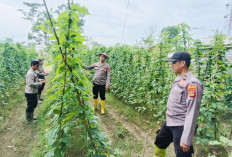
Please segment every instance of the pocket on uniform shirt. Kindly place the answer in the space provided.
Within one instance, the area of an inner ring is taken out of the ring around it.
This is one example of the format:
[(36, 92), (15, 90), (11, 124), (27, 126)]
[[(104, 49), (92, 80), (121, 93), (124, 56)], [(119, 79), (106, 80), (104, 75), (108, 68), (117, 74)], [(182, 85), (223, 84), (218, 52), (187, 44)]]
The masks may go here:
[(174, 102), (179, 103), (181, 102), (182, 97), (183, 93), (183, 89), (182, 89), (177, 86), (176, 86), (174, 90), (173, 88), (171, 95), (172, 93), (172, 98)]
[(100, 75), (100, 79), (103, 81), (107, 80), (106, 79), (106, 76), (104, 75)]
[(102, 72), (105, 73), (106, 73), (107, 69), (108, 68), (103, 68)]

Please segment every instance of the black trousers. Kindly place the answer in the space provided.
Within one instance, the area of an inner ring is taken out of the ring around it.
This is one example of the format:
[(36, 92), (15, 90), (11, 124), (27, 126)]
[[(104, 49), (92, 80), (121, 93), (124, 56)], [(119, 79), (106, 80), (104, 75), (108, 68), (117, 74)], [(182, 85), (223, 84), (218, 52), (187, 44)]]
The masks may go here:
[(29, 112), (27, 113), (31, 112), (35, 111), (34, 110), (37, 106), (38, 101), (37, 100), (37, 93), (35, 94), (31, 94), (25, 93), (25, 97), (27, 98), (27, 107), (26, 112)]
[(190, 147), (190, 150), (188, 152), (184, 152), (180, 146), (180, 141), (182, 134), (183, 130), (183, 126), (166, 126), (166, 122), (165, 122), (162, 127), (158, 133), (156, 137), (155, 144), (158, 148), (165, 149), (170, 145), (170, 143), (174, 142), (174, 146), (176, 155), (176, 157), (192, 157), (193, 152), (194, 153), (192, 144)]
[(42, 95), (41, 94), (43, 89), (44, 89), (45, 83), (43, 83), (41, 87), (40, 85), (38, 88), (38, 94)]
[(93, 84), (93, 93), (94, 97), (92, 98), (97, 99), (98, 97), (98, 93), (100, 93), (100, 96), (101, 100), (105, 100), (105, 93), (106, 89), (105, 91), (105, 85), (98, 85), (94, 83)]

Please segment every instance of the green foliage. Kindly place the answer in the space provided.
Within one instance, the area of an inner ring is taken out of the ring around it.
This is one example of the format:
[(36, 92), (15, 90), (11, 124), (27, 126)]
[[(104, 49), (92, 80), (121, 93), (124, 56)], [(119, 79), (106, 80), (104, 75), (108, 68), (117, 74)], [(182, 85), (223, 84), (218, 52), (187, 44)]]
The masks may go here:
[[(35, 44), (34, 39), (37, 40), (38, 43), (40, 43), (41, 35), (43, 34), (38, 33), (38, 29), (36, 29), (36, 26), (40, 23), (41, 23), (40, 21), (44, 19), (41, 19), (41, 15), (43, 15), (43, 11), (42, 13), (39, 9), (44, 5), (36, 3), (23, 2), (23, 4), (29, 8), (29, 11), (21, 10), (23, 9), (18, 9), (18, 11), (22, 13), (23, 17), (23, 19), (30, 21), (31, 25), (32, 25), (31, 32), (32, 33), (28, 33), (28, 40), (30, 40), (32, 44)], [(37, 36), (35, 35), (38, 34)]]
[(167, 33), (168, 35), (168, 40), (170, 41), (178, 35), (180, 30), (179, 30), (177, 26), (170, 26), (163, 28), (161, 32), (163, 33)]
[[(47, 124), (49, 130), (46, 134), (46, 143), (45, 156), (54, 156), (58, 157), (62, 156), (66, 156), (67, 149), (71, 147), (72, 134), (72, 130), (76, 128), (82, 130), (81, 137), (83, 146), (87, 146), (87, 156), (106, 156), (109, 148), (109, 144), (104, 134), (102, 134), (100, 126), (98, 123), (98, 119), (94, 114), (91, 108), (86, 103), (90, 97), (88, 89), (89, 89), (89, 82), (85, 74), (80, 57), (82, 53), (84, 37), (81, 30), (78, 25), (80, 14), (88, 14), (88, 10), (84, 7), (82, 7), (78, 4), (72, 4), (71, 6), (69, 1), (63, 12), (62, 11), (56, 19), (50, 19), (50, 24), (54, 30), (54, 32), (51, 36), (50, 40), (53, 40), (52, 50), (51, 52), (54, 57), (54, 62), (55, 66), (53, 70), (55, 74), (52, 80), (51, 88), (47, 91), (50, 93), (49, 102), (51, 104), (50, 109), (47, 114), (48, 119)], [(51, 33), (49, 28), (47, 32)]]
[(162, 29), (161, 33), (161, 37), (164, 41), (165, 39), (165, 45), (166, 43), (170, 47), (172, 51), (186, 51), (191, 47), (192, 41), (191, 35), (189, 34), (190, 28), (191, 27), (184, 23), (182, 23), (176, 26), (169, 26), (165, 28)]
[[(187, 43), (191, 43), (191, 38), (187, 36), (189, 35), (186, 31), (190, 28), (186, 24), (182, 24), (174, 27), (180, 32), (174, 38), (170, 39), (169, 37), (169, 33), (165, 32), (162, 32), (158, 41), (156, 45), (151, 48), (151, 46), (145, 47), (122, 45), (116, 45), (116, 46), (107, 48), (103, 46), (95, 45), (91, 50), (87, 50), (87, 52), (83, 55), (83, 59), (85, 59), (86, 64), (91, 64), (97, 60), (97, 55), (103, 51), (104, 51), (108, 54), (109, 58), (108, 62), (111, 67), (111, 90), (116, 96), (132, 106), (140, 112), (152, 114), (150, 115), (157, 119), (157, 125), (165, 120), (166, 105), (172, 80), (174, 79), (173, 73), (172, 73), (170, 68), (166, 68), (170, 65), (165, 62), (169, 53), (173, 51), (173, 47), (181, 50), (188, 49), (183, 43), (184, 40)], [(176, 43), (170, 42), (170, 40), (176, 41)], [(153, 40), (149, 38), (149, 42)], [(181, 35), (185, 33), (185, 36)], [(175, 45), (179, 45), (176, 48)]]
[[(227, 138), (223, 136), (220, 136), (220, 141), (211, 141), (210, 140), (209, 145), (218, 145), (224, 147), (226, 150), (228, 157), (231, 157), (232, 155), (232, 151), (228, 149), (232, 147), (232, 140), (230, 140)], [(212, 157), (211, 154), (210, 157)]]
[(210, 140), (217, 140), (220, 135), (226, 136), (230, 136), (225, 129), (223, 127), (220, 118), (223, 114), (231, 112), (232, 100), (231, 89), (232, 82), (231, 63), (225, 58), (226, 49), (224, 45), (225, 36), (217, 31), (210, 45), (205, 46), (199, 41), (194, 42), (189, 33), (190, 27), (184, 23), (173, 27), (176, 33), (175, 35), (170, 34), (173, 29), (165, 29), (161, 33), (160, 38), (156, 41), (156, 45), (149, 49), (137, 46), (119, 45), (107, 48), (103, 46), (96, 45), (85, 53), (83, 57), (86, 63), (90, 64), (98, 60), (96, 55), (104, 51), (110, 56), (108, 62), (111, 67), (111, 90), (116, 96), (135, 108), (139, 112), (143, 114), (149, 114), (156, 118), (157, 125), (165, 120), (166, 105), (168, 98), (170, 87), (175, 77), (174, 74), (168, 66), (171, 66), (165, 62), (171, 52), (176, 51), (187, 50), (192, 56), (192, 62), (190, 68), (193, 73), (200, 79), (204, 86), (204, 91), (200, 110), (199, 121), (199, 125), (196, 143), (207, 145)]
[(193, 53), (195, 60), (194, 59), (195, 64), (194, 69), (198, 74), (199, 78), (204, 84), (204, 93), (200, 110), (201, 114), (199, 116), (199, 124), (201, 124), (198, 130), (199, 134), (200, 134), (197, 138), (197, 143), (204, 143), (210, 140), (218, 140), (219, 135), (228, 136), (225, 129), (223, 128), (220, 120), (220, 116), (227, 112), (231, 112), (232, 108), (231, 107), (232, 103), (230, 99), (231, 99), (231, 89), (227, 88), (231, 86), (231, 63), (225, 58), (226, 49), (224, 45), (225, 36), (221, 34), (217, 31), (214, 37), (212, 42), (210, 46), (204, 48), (200, 42), (195, 43), (196, 46)]
[(118, 136), (119, 138), (123, 138), (127, 135), (125, 134), (128, 134), (127, 130), (126, 130), (120, 125), (118, 125), (118, 128), (115, 136)]
[(35, 50), (24, 46), (20, 43), (14, 43), (12, 39), (7, 39), (0, 42), (0, 131), (5, 128), (4, 127), (4, 122), (5, 118), (8, 114), (8, 111), (14, 107), (15, 107), (15, 103), (21, 101), (25, 98), (24, 96), (24, 92), (17, 92), (25, 89), (25, 76), (27, 71), (30, 67), (30, 63), (32, 59), (36, 58), (37, 54)]
[(1, 70), (0, 77), (0, 107), (6, 105), (6, 100), (9, 98), (10, 94), (19, 89), (20, 84), (19, 84), (25, 77), (27, 71), (30, 67), (30, 64), (31, 60), (36, 58), (37, 54), (35, 50), (24, 46), (20, 43), (14, 43), (12, 39), (8, 39), (3, 41), (0, 43), (0, 72)]

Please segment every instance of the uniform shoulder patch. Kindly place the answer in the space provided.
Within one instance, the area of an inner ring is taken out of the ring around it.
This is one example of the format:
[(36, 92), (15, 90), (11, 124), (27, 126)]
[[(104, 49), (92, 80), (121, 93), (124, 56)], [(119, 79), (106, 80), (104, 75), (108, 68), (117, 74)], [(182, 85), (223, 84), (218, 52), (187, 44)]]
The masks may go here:
[(188, 93), (189, 97), (194, 98), (196, 97), (196, 92), (197, 86), (195, 85), (190, 85), (187, 87), (188, 91), (189, 95)]

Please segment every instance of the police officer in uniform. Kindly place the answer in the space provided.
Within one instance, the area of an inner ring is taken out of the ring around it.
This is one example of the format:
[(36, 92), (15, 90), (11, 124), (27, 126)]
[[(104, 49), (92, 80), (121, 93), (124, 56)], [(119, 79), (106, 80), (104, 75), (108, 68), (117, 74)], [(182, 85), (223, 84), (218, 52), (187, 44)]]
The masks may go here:
[(156, 137), (155, 144), (155, 157), (165, 157), (165, 150), (172, 142), (174, 143), (175, 151), (177, 157), (191, 157), (193, 153), (193, 148), (192, 143), (194, 134), (196, 130), (199, 112), (203, 90), (203, 86), (201, 82), (189, 71), (189, 68), (191, 60), (190, 55), (186, 52), (177, 52), (166, 62), (172, 62), (172, 70), (178, 75), (172, 85), (171, 88), (167, 104), (166, 120), (162, 126)]
[(101, 53), (100, 55), (99, 53), (100, 61), (93, 64), (94, 65), (88, 66), (84, 65), (85, 68), (90, 69), (95, 69), (95, 74), (93, 80), (93, 92), (94, 98), (93, 96), (94, 102), (94, 110), (98, 109), (97, 108), (98, 98), (98, 93), (100, 93), (101, 103), (101, 114), (105, 114), (105, 92), (106, 88), (108, 91), (110, 88), (110, 68), (108, 64), (107, 64), (105, 60), (109, 58), (108, 57), (106, 54), (107, 53)]
[[(42, 66), (43, 66), (43, 59), (39, 59), (39, 68), (36, 73), (37, 73), (39, 79), (45, 80), (45, 76), (49, 75), (49, 74), (45, 72)], [(39, 86), (38, 89), (38, 101), (40, 104), (42, 99), (43, 100), (41, 97), (42, 90), (44, 89), (45, 84), (45, 83), (41, 85), (43, 86)]]
[(45, 83), (45, 80), (39, 80), (37, 75), (35, 71), (38, 70), (39, 66), (39, 61), (37, 60), (32, 60), (31, 63), (31, 67), (28, 71), (26, 75), (26, 81), (25, 96), (27, 99), (26, 119), (28, 123), (29, 123), (33, 122), (34, 110), (36, 107), (38, 102), (37, 97), (38, 91), (38, 87)]

